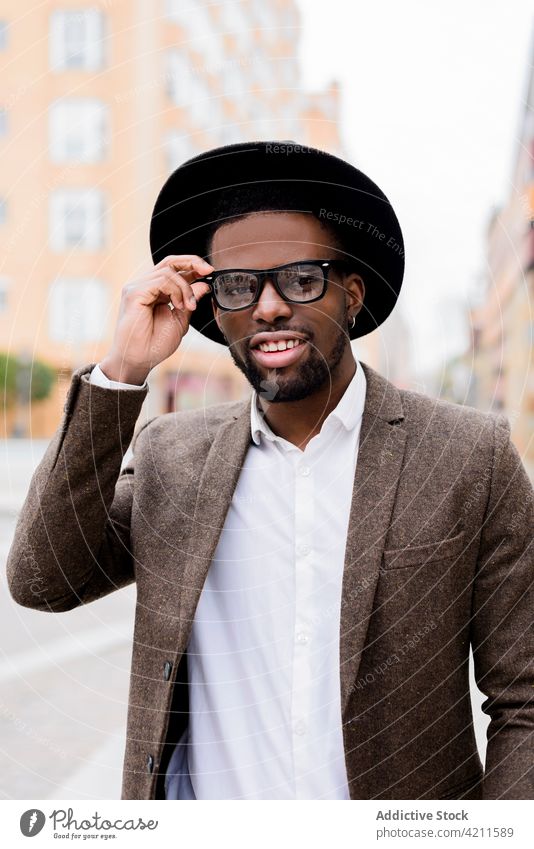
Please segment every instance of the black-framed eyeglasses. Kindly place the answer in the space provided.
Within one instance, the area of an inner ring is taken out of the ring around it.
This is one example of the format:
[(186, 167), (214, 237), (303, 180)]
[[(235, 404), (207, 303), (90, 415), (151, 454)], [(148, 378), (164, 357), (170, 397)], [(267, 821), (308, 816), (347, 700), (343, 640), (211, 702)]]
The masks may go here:
[(264, 270), (248, 269), (228, 269), (218, 270), (195, 281), (208, 283), (211, 287), (213, 299), (219, 308), (228, 311), (235, 311), (245, 309), (257, 303), (263, 290), (265, 280), (269, 278), (282, 298), (291, 303), (310, 303), (324, 297), (329, 280), (328, 275), (329, 269), (334, 266), (350, 267), (346, 260), (324, 260), (314, 259), (296, 261)]

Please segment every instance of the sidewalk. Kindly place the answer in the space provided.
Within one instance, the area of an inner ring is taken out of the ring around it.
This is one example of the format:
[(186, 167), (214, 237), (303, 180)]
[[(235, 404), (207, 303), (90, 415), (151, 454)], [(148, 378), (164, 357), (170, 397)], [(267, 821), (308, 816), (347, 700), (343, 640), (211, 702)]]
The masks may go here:
[(42, 458), (50, 440), (12, 439), (0, 440), (0, 515), (8, 515), (15, 516), (20, 509), (26, 496), (33, 471)]
[(61, 783), (53, 793), (48, 794), (45, 798), (59, 800), (104, 799), (121, 799), (122, 768), (125, 746), (124, 729), (116, 729), (109, 735), (109, 739), (99, 748), (92, 753), (91, 758), (86, 764), (64, 778)]
[[(122, 765), (126, 724), (135, 596), (133, 585), (93, 603), (56, 615), (28, 609), (15, 604), (9, 594), (5, 572), (5, 561), (14, 532), (16, 511), (12, 498), (8, 513), (0, 513), (0, 745), (6, 767), (0, 775), (0, 798), (10, 799), (55, 798), (120, 798)], [(32, 463), (19, 463), (17, 467), (31, 470)]]

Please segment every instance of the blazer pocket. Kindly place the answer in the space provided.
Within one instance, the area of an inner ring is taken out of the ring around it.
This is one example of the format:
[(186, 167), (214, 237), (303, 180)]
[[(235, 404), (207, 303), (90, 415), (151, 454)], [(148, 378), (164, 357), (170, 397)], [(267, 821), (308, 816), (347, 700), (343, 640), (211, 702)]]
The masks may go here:
[(410, 546), (400, 549), (385, 549), (383, 553), (383, 565), (385, 569), (393, 569), (419, 565), (424, 565), (428, 562), (436, 562), (452, 558), (461, 554), (466, 548), (465, 539), (467, 533), (463, 530), (454, 536), (441, 540), (417, 546)]

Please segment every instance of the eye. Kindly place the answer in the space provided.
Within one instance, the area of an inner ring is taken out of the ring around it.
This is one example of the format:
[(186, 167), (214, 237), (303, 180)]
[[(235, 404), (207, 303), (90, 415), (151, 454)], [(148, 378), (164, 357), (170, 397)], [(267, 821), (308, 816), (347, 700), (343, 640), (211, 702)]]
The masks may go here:
[(253, 298), (257, 281), (254, 275), (248, 274), (245, 272), (230, 272), (220, 275), (217, 279), (217, 287), (216, 294), (223, 306), (227, 304), (229, 307), (243, 305), (243, 303), (250, 302)]
[(233, 293), (240, 294), (250, 293), (254, 289), (250, 281), (245, 280), (243, 281), (235, 281), (230, 284), (229, 288)]

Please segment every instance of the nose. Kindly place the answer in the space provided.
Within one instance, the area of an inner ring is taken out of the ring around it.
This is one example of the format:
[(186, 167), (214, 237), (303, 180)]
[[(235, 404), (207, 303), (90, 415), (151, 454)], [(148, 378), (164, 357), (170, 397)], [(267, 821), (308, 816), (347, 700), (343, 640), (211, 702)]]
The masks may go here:
[(261, 295), (254, 307), (252, 315), (253, 319), (267, 323), (273, 323), (279, 317), (287, 318), (291, 317), (293, 313), (291, 304), (282, 298), (270, 280), (266, 278)]

